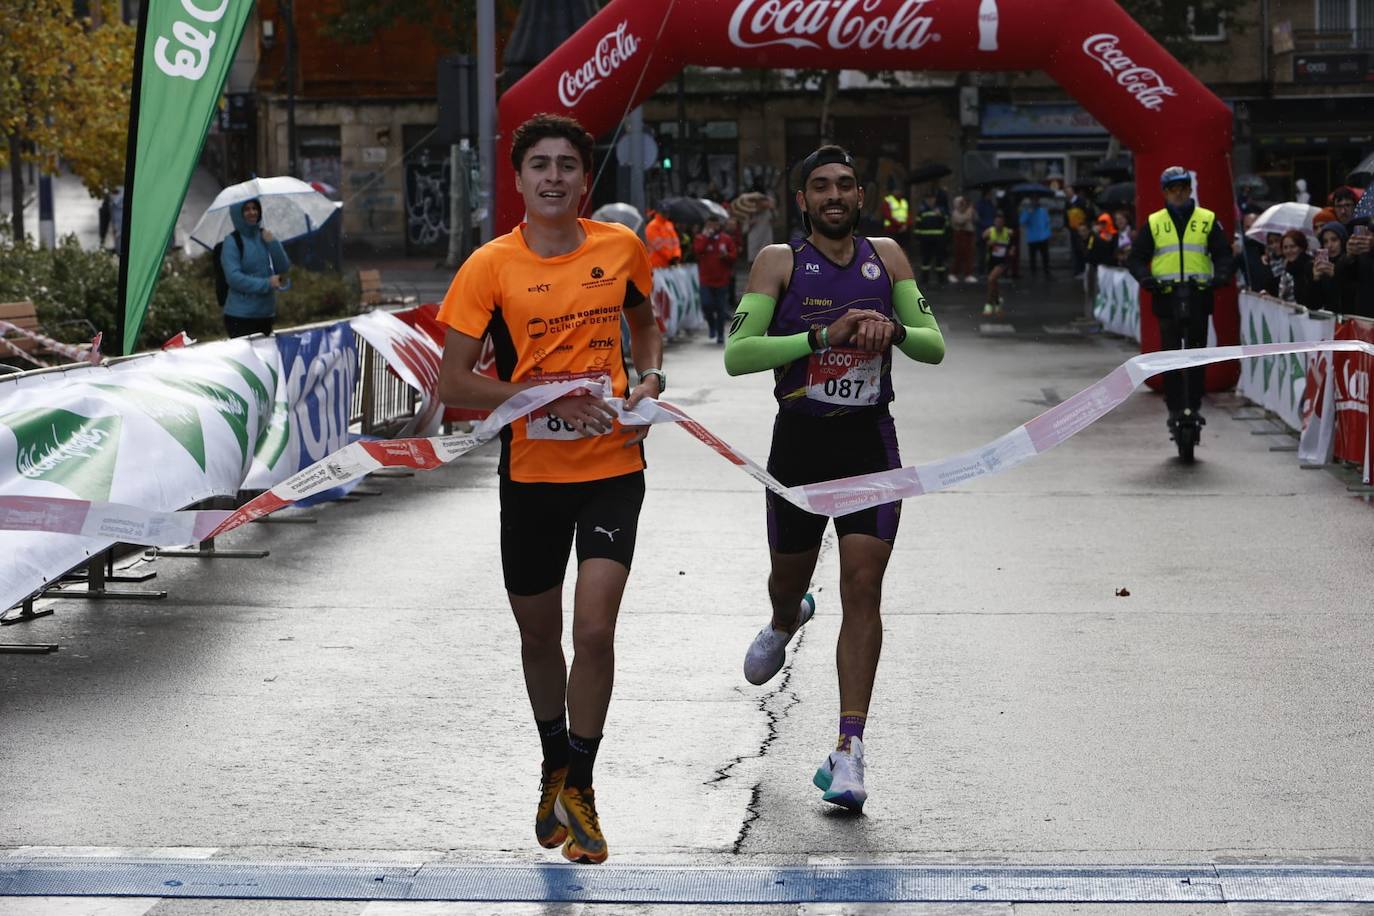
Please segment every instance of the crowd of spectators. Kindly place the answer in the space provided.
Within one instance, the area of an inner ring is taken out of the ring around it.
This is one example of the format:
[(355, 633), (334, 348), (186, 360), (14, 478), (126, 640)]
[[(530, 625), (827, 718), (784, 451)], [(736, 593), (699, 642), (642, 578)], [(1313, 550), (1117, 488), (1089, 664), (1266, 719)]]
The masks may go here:
[(1313, 214), (1311, 236), (1305, 228), (1267, 233), (1263, 242), (1249, 235), (1260, 214), (1250, 212), (1243, 215), (1239, 256), (1245, 288), (1311, 309), (1325, 310), (1344, 315), (1374, 317), (1374, 237), (1371, 233), (1369, 208), (1358, 207), (1364, 192), (1344, 185), (1331, 193), (1326, 206)]

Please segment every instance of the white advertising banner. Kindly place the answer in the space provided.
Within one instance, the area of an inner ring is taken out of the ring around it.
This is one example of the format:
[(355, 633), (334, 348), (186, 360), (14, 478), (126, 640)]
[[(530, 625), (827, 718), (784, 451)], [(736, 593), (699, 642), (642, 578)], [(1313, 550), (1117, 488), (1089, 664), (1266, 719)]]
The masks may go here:
[[(225, 341), (190, 350), (165, 351), (110, 367), (90, 367), (79, 372), (38, 376), (23, 385), (0, 385), (0, 495), (130, 503), (154, 512), (170, 512), (210, 497), (235, 494), (268, 429), (276, 378), (251, 344), (243, 341)], [(81, 528), (81, 536), (34, 531), (0, 531), (0, 608), (8, 608), (86, 558), (127, 537), (142, 540), (148, 535), (140, 519)], [(164, 540), (196, 540), (192, 527), (173, 532), (151, 515), (146, 524), (163, 532)]]
[(273, 408), (269, 427), (254, 454), (253, 464), (242, 482), (242, 489), (267, 489), (348, 444), (348, 429), (358, 370), (358, 354), (352, 329), (346, 320), (329, 325), (256, 340), (253, 347), (273, 374)]
[(1104, 331), (1121, 335), (1137, 341), (1141, 339), (1140, 328), (1140, 289), (1138, 281), (1124, 268), (1097, 266), (1097, 288), (1094, 304), (1094, 317), (1102, 326)]
[[(1308, 375), (1308, 362), (1321, 354), (1290, 353), (1242, 362), (1237, 392), (1281, 418), (1295, 432), (1303, 429), (1303, 405)], [(1242, 291), (1239, 298), (1241, 342), (1245, 344), (1300, 343), (1332, 338), (1335, 330), (1334, 316), (1314, 317), (1304, 309), (1268, 296)]]

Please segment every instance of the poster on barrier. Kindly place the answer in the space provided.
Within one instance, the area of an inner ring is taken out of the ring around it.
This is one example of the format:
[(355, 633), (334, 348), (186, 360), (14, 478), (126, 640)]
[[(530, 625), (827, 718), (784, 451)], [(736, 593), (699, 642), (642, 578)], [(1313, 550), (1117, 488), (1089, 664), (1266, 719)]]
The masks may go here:
[[(92, 368), (73, 375), (38, 376), (29, 384), (6, 391), (0, 411), (0, 494), (128, 503), (159, 511), (173, 511), (210, 497), (235, 494), (269, 427), (276, 376), (247, 341), (226, 341), (187, 350), (167, 351), (108, 367)], [(87, 537), (31, 531), (0, 531), (0, 608), (7, 608), (121, 538), (117, 526)]]
[[(1245, 362), (1241, 366), (1237, 387), (1238, 393), (1278, 416), (1291, 429), (1298, 431), (1303, 428), (1302, 406), (1307, 380), (1307, 354), (1284, 354)], [(1334, 328), (1333, 320), (1313, 318), (1302, 308), (1273, 298), (1244, 291), (1240, 294), (1241, 343), (1246, 344), (1305, 342), (1324, 339)]]
[[(442, 353), (449, 328), (437, 320), (439, 303), (427, 303), (393, 313), (395, 317), (418, 330), (430, 338)], [(499, 378), (496, 366), (495, 348), (489, 333), (482, 341), (482, 345), (474, 371), (489, 378)], [(491, 412), (484, 409), (445, 407), (442, 417), (443, 422), (478, 421), (486, 417)]]
[(1094, 316), (1106, 332), (1118, 334), (1139, 341), (1140, 333), (1139, 283), (1126, 269), (1098, 266), (1097, 271), (1097, 289), (1094, 301)]
[[(1303, 466), (1321, 466), (1330, 463), (1333, 456), (1335, 425), (1335, 403), (1332, 373), (1333, 354), (1327, 350), (1309, 355), (1302, 406), (1303, 423), (1298, 450), (1299, 463)], [(1327, 334), (1335, 320), (1329, 320)]]
[(253, 343), (261, 360), (270, 367), (278, 381), (273, 392), (275, 400), (270, 426), (254, 457), (254, 461), (243, 484), (243, 489), (267, 489), (347, 444), (353, 394), (358, 374), (358, 353), (349, 321), (340, 321), (330, 325), (257, 340)]
[[(1335, 404), (1335, 432), (1333, 453), (1336, 458), (1358, 464), (1363, 468), (1365, 481), (1369, 482), (1368, 450), (1369, 434), (1369, 379), (1371, 358), (1362, 353), (1342, 353), (1334, 354), (1332, 373)], [(1374, 343), (1374, 323), (1348, 318), (1338, 325), (1335, 336), (1337, 340), (1358, 340)]]

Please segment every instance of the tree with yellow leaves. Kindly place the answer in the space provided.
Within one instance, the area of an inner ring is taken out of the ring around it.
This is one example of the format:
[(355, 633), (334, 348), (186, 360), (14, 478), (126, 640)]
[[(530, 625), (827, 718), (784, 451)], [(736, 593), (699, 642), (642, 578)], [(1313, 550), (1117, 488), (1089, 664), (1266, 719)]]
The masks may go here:
[(0, 163), (8, 162), (11, 174), (13, 231), (16, 239), (22, 238), (24, 197), (22, 161), (37, 161), (47, 173), (54, 173), (61, 159), (94, 195), (102, 196), (123, 182), (129, 103), (133, 70), (135, 30), (119, 21), (107, 21), (96, 28), (89, 19), (72, 16), (70, 0), (8, 0), (4, 16), (0, 18), (0, 132), (6, 141), (0, 151)]

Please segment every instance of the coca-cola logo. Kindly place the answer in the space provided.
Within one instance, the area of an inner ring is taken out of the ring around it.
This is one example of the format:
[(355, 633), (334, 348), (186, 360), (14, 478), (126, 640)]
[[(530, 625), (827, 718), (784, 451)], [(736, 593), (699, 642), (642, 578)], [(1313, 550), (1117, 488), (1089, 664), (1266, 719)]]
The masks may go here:
[(1363, 410), (1368, 403), (1369, 389), (1369, 376), (1367, 372), (1356, 368), (1357, 362), (1354, 358), (1344, 361), (1341, 380), (1343, 399), (1354, 403), (1350, 409)]
[(636, 53), (640, 46), (640, 40), (628, 30), (628, 21), (622, 21), (615, 30), (602, 36), (596, 46), (594, 55), (574, 70), (564, 70), (558, 80), (558, 93), (560, 101), (567, 108), (575, 107), (584, 96), (604, 79), (612, 75), (625, 61)]
[(1101, 33), (1089, 37), (1082, 45), (1084, 52), (1095, 61), (1136, 99), (1141, 106), (1149, 110), (1156, 111), (1162, 107), (1165, 97), (1176, 96), (1178, 91), (1167, 85), (1158, 72), (1151, 68), (1139, 66), (1126, 54), (1117, 48), (1120, 40), (1115, 34)]
[(890, 16), (876, 11), (893, 0), (739, 0), (729, 22), (728, 37), (734, 46), (746, 49), (782, 44), (801, 49), (845, 49), (853, 47), (862, 49), (915, 50), (941, 38), (932, 30), (934, 19), (920, 13), (931, 0), (904, 0)]

